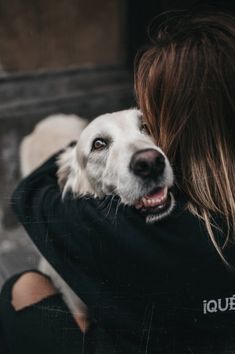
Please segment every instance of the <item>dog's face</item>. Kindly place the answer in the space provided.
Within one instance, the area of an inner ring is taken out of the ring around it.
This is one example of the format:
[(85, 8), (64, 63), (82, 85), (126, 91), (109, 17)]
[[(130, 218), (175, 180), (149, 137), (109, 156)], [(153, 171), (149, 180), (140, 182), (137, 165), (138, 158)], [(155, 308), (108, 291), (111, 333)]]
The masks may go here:
[(162, 218), (170, 213), (174, 206), (174, 199), (170, 189), (173, 184), (173, 172), (168, 160), (160, 148), (155, 145), (152, 139), (143, 127), (142, 114), (137, 109), (131, 109), (100, 116), (89, 124), (82, 133), (76, 146), (66, 151), (61, 157), (58, 162), (60, 167), (58, 172), (59, 180), (63, 185), (64, 193), (70, 189), (75, 195), (91, 195), (95, 197), (102, 197), (106, 195), (116, 195), (120, 197), (122, 203), (133, 206), (145, 215), (148, 222), (152, 222)]

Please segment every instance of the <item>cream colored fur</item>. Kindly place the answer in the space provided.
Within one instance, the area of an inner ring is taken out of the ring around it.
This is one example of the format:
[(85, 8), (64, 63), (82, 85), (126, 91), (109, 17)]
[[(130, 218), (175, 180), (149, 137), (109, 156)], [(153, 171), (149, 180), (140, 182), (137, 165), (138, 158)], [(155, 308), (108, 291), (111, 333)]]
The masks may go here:
[[(59, 150), (67, 146), (72, 141), (78, 139), (82, 131), (88, 123), (88, 121), (75, 115), (55, 114), (57, 115), (52, 115), (44, 119), (37, 124), (32, 132), (22, 140), (20, 147), (20, 162), (22, 177), (26, 176), (29, 174), (48, 158)], [(83, 319), (86, 317), (87, 310), (86, 306), (78, 296), (73, 291), (45, 259), (42, 255), (39, 264), (39, 270), (50, 277), (58, 291), (62, 293), (65, 302), (74, 316)]]
[(87, 120), (80, 118), (75, 115), (70, 115), (58, 114), (56, 115), (52, 115), (39, 122), (35, 127), (32, 133), (26, 136), (22, 141), (20, 147), (20, 163), (22, 176), (25, 176), (29, 174), (48, 158), (48, 157), (67, 145), (72, 141), (78, 139), (82, 131), (88, 123)]

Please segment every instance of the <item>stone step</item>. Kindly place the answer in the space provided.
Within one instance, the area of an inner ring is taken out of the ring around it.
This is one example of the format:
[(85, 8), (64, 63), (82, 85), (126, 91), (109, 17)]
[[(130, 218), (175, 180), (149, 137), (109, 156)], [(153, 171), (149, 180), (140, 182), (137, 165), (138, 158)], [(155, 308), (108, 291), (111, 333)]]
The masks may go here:
[(133, 87), (132, 78), (129, 72), (125, 69), (121, 67), (111, 66), (103, 67), (90, 67), (67, 69), (59, 71), (43, 71), (30, 73), (10, 75), (0, 77), (0, 119), (17, 117), (25, 115), (54, 113), (59, 111), (65, 113), (76, 112), (89, 118), (91, 118), (105, 112), (127, 107), (133, 103)]

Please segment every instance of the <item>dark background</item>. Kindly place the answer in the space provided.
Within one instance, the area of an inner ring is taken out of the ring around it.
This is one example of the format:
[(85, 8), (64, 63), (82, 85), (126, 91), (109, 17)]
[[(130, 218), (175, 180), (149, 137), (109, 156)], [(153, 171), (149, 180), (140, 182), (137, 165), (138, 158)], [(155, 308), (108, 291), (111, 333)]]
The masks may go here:
[(148, 25), (152, 19), (163, 12), (178, 9), (176, 10), (181, 10), (201, 8), (214, 8), (228, 11), (233, 12), (235, 8), (235, 0), (215, 1), (206, 0), (204, 1), (180, 0), (171, 0), (149, 1), (141, 1), (129, 0), (127, 7), (127, 24), (128, 22), (127, 31), (127, 44), (127, 63), (131, 69), (132, 67), (134, 58), (138, 49), (145, 45), (148, 41), (147, 31)]

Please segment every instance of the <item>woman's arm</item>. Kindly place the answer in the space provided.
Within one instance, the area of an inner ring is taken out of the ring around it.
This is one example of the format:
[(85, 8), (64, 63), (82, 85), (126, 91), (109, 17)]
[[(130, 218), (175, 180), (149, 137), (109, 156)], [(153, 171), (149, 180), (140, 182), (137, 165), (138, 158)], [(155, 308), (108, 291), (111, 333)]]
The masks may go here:
[(56, 161), (58, 153), (48, 160), (30, 175), (23, 179), (13, 194), (12, 199), (12, 206), (16, 214), (30, 236), (40, 251), (63, 277), (81, 296), (81, 292), (89, 303), (89, 297), (83, 294), (92, 292), (94, 296), (102, 281), (100, 272), (94, 254), (94, 238), (100, 227), (104, 225), (108, 221), (103, 220), (99, 210), (105, 207), (105, 203), (101, 203), (97, 200), (89, 198), (89, 204), (85, 198), (75, 199), (69, 194), (62, 200), (56, 177), (57, 168)]
[[(122, 209), (120, 213), (116, 213), (118, 205), (117, 200), (110, 198), (101, 200), (90, 198), (81, 198), (75, 199), (69, 192), (62, 201), (56, 177), (57, 168), (56, 161), (58, 154), (52, 157), (26, 178), (22, 180), (12, 196), (12, 207), (31, 238), (42, 254), (86, 304), (91, 312), (91, 316), (102, 322), (103, 317), (107, 326), (131, 326), (129, 322), (133, 320), (133, 316), (127, 317), (126, 312), (134, 302), (132, 288), (136, 286), (142, 288), (148, 269), (148, 260), (152, 261), (148, 250), (149, 246), (144, 243), (149, 242), (139, 224), (146, 226), (143, 220), (133, 212), (130, 208)], [(152, 250), (152, 257), (157, 257)], [(147, 261), (145, 268), (142, 264)], [(117, 316), (114, 323), (113, 316)], [(121, 308), (126, 308), (122, 313)], [(130, 222), (134, 216), (135, 220)]]

